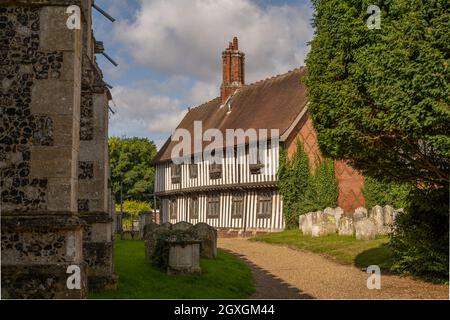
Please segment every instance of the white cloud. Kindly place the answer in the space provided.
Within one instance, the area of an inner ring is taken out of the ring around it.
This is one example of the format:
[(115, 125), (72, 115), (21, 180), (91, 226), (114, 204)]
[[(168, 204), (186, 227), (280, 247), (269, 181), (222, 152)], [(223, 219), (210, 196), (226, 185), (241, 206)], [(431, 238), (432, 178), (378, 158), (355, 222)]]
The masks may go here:
[(217, 87), (216, 82), (210, 82), (196, 81), (188, 94), (188, 98), (191, 106), (197, 106), (214, 98), (220, 95), (220, 91), (218, 85)]
[(115, 30), (117, 38), (128, 47), (129, 52), (138, 62), (166, 75), (184, 75), (208, 82), (213, 81), (217, 87), (220, 82), (216, 79), (221, 72), (221, 52), (234, 35), (239, 36), (241, 49), (247, 54), (247, 72), (249, 83), (303, 65), (307, 50), (307, 43), (312, 37), (312, 28), (309, 21), (312, 10), (308, 6), (292, 5), (271, 5), (263, 7), (250, 0), (170, 0), (141, 0), (141, 7), (134, 22), (120, 21)]
[[(112, 91), (117, 113), (111, 117), (110, 131), (112, 135), (143, 136), (152, 137), (160, 147), (165, 139), (175, 128), (184, 115), (188, 106), (196, 106), (220, 95), (221, 71), (221, 53), (233, 36), (239, 36), (241, 51), (246, 52), (246, 67), (247, 83), (285, 72), (296, 67), (303, 65), (308, 49), (307, 42), (311, 40), (313, 32), (310, 22), (312, 10), (309, 6), (296, 4), (274, 5), (270, 4), (263, 6), (255, 0), (150, 0), (98, 0), (98, 4), (118, 19), (113, 25), (101, 17), (95, 28), (100, 40), (104, 40), (109, 53), (121, 64), (117, 69), (103, 62), (106, 78), (111, 80), (113, 85), (116, 80), (123, 79)], [(144, 65), (137, 68), (149, 68), (149, 77), (143, 81), (143, 74), (135, 75), (137, 63)]]
[(143, 132), (156, 134), (169, 133), (174, 130), (179, 122), (185, 114), (180, 100), (166, 96), (157, 95), (148, 90), (141, 88), (133, 88), (118, 86), (112, 90), (116, 114), (111, 117), (110, 125), (113, 135), (133, 135), (133, 133), (142, 133)]

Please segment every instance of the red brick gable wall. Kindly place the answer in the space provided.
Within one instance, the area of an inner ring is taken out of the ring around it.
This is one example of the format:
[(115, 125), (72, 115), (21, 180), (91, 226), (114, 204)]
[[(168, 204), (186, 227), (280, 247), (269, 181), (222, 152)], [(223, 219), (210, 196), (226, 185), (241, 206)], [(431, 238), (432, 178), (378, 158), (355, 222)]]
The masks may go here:
[[(352, 213), (356, 208), (365, 206), (365, 200), (362, 191), (364, 184), (364, 177), (357, 171), (344, 162), (342, 161), (335, 161), (335, 172), (339, 187), (339, 192), (338, 205), (347, 213)], [(311, 118), (306, 114), (293, 131), (285, 143), (290, 158), (295, 153), (297, 146), (296, 142), (299, 138), (304, 146), (305, 150), (308, 155), (312, 171), (314, 170), (317, 160), (322, 158), (315, 129)]]

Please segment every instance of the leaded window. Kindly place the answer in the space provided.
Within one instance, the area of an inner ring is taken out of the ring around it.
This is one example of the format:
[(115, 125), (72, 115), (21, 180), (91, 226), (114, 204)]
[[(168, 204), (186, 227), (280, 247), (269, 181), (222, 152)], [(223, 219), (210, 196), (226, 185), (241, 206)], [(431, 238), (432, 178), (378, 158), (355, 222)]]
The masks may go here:
[(269, 192), (263, 192), (265, 193), (260, 193), (258, 196), (258, 200), (257, 213), (258, 217), (264, 218), (267, 217), (271, 217), (272, 215), (273, 201), (273, 197), (271, 193)]
[(209, 195), (207, 201), (207, 218), (218, 218), (220, 215), (220, 195)]
[(232, 203), (231, 210), (231, 214), (233, 218), (242, 218), (244, 213), (244, 195), (239, 193), (232, 195)]
[(173, 164), (171, 166), (171, 179), (173, 184), (180, 183), (181, 181), (181, 165)]
[(170, 219), (177, 219), (177, 208), (178, 210), (177, 199), (175, 198), (171, 198), (170, 200), (169, 209), (170, 215)]
[(198, 219), (199, 215), (199, 200), (198, 196), (193, 196), (189, 201), (189, 211), (190, 219)]

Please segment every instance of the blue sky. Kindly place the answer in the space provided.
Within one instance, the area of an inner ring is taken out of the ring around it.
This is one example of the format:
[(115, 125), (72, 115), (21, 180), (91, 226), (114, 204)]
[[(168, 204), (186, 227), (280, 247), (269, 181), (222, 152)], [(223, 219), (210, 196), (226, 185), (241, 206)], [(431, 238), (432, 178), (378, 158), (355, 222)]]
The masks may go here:
[(95, 0), (97, 4), (118, 20), (112, 23), (94, 11), (94, 30), (97, 40), (104, 42), (106, 52), (121, 65), (116, 68), (100, 55), (96, 57), (104, 73), (105, 81), (114, 87), (112, 91), (113, 100), (110, 104), (117, 114), (110, 116), (110, 135), (147, 137), (155, 141), (158, 147), (168, 138), (188, 108), (210, 100), (218, 96), (221, 80), (221, 53), (233, 36), (239, 36), (241, 50), (247, 54), (246, 65), (247, 83), (284, 73), (302, 65), (309, 49), (306, 43), (312, 39), (313, 31), (311, 25), (312, 9), (308, 0), (128, 0)]

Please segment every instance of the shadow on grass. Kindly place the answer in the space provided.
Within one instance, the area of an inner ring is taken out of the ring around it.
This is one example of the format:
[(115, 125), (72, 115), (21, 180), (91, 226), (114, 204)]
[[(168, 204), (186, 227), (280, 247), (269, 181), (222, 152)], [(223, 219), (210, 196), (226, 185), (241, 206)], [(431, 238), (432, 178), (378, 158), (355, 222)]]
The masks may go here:
[(376, 265), (380, 267), (383, 271), (390, 271), (392, 266), (393, 262), (392, 252), (388, 244), (383, 244), (378, 247), (369, 249), (360, 253), (355, 257), (354, 262), (354, 266), (364, 269), (372, 265)]

